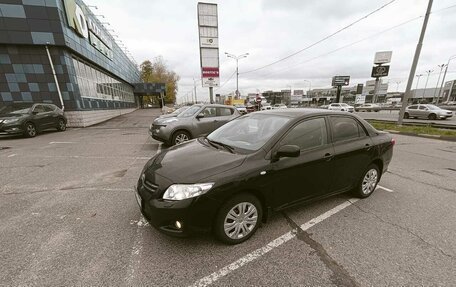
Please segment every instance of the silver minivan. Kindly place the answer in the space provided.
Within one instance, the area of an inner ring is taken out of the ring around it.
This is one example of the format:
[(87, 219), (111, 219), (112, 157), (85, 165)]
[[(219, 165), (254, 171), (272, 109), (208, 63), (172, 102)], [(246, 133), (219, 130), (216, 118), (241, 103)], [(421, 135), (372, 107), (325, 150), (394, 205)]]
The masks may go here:
[(188, 140), (202, 136), (205, 136), (229, 121), (240, 116), (240, 114), (235, 107), (226, 105), (208, 104), (195, 104), (175, 117), (171, 118), (157, 119), (150, 125), (149, 134), (155, 139), (164, 142), (165, 144), (172, 145), (179, 144)]

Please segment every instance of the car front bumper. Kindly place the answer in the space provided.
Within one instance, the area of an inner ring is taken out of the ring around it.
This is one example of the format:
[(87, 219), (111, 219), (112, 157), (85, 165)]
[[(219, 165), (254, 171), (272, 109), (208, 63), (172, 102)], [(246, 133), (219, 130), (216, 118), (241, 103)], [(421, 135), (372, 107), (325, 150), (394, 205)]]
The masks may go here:
[(20, 134), (24, 133), (24, 127), (20, 124), (1, 124), (0, 122), (0, 135), (11, 135)]
[[(152, 226), (161, 232), (173, 236), (184, 237), (196, 233), (207, 232), (212, 229), (213, 221), (216, 216), (219, 202), (203, 195), (198, 197), (179, 201), (174, 201), (164, 200), (159, 196), (154, 195), (151, 191), (138, 182), (138, 187), (135, 188), (136, 198), (142, 214)], [(177, 225), (176, 222), (180, 223), (180, 229)]]
[(169, 142), (170, 140), (169, 135), (166, 131), (166, 126), (157, 126), (151, 125), (149, 129), (149, 135), (154, 139), (163, 142)]

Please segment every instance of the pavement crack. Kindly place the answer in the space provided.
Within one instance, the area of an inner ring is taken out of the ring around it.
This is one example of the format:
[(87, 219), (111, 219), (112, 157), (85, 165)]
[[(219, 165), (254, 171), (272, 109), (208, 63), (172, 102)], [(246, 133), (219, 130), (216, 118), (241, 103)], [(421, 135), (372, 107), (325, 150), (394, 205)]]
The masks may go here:
[(437, 246), (427, 241), (422, 237), (408, 228), (403, 226), (396, 223), (394, 223), (384, 219), (375, 213), (371, 211), (365, 209), (361, 207), (357, 204), (356, 203), (352, 203), (352, 205), (356, 207), (359, 210), (364, 213), (369, 214), (375, 217), (383, 223), (390, 225), (406, 232), (410, 234), (421, 241), (421, 242), (430, 247), (438, 251), (443, 255), (449, 258), (454, 259), (456, 258), (452, 255), (447, 253), (444, 250)]
[(387, 173), (401, 177), (401, 178), (410, 180), (414, 182), (416, 182), (429, 186), (439, 189), (440, 189), (454, 193), (456, 193), (456, 190), (451, 189), (447, 188), (437, 185), (433, 184), (418, 180), (418, 179), (406, 176), (393, 172), (389, 170)]
[(336, 286), (346, 286), (344, 287), (360, 286), (353, 277), (349, 274), (347, 270), (331, 257), (322, 245), (318, 242), (312, 238), (308, 232), (300, 228), (300, 226), (289, 217), (285, 212), (281, 212), (284, 217), (292, 228), (296, 235), (297, 239), (302, 241), (315, 251), (315, 252), (325, 266), (332, 271), (331, 280)]

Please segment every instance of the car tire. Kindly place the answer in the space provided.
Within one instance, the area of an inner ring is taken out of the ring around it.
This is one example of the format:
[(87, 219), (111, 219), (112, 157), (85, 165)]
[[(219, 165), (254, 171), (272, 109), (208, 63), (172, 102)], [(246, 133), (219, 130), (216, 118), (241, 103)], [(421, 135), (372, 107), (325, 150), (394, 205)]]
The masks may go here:
[(437, 119), (436, 114), (430, 114), (428, 117), (429, 120), (436, 120)]
[[(242, 193), (235, 196), (224, 203), (219, 210), (215, 221), (214, 232), (217, 238), (221, 241), (227, 244), (233, 245), (241, 243), (249, 239), (254, 234), (261, 223), (262, 215), (262, 206), (259, 200), (254, 195), (246, 193)], [(240, 212), (242, 208), (244, 212)]]
[(405, 112), (404, 115), (404, 119), (409, 119), (410, 118), (409, 113)]
[(27, 122), (25, 125), (24, 136), (30, 138), (34, 137), (36, 136), (37, 132), (36, 128), (34, 124), (30, 122)]
[(180, 144), (191, 139), (191, 136), (187, 131), (181, 130), (174, 132), (172, 139), (171, 144), (174, 145)]
[(370, 196), (375, 190), (375, 188), (376, 188), (381, 175), (378, 166), (375, 164), (370, 164), (366, 170), (363, 174), (357, 186), (354, 190), (354, 195), (357, 197), (362, 198), (366, 198)]
[(59, 119), (57, 126), (57, 130), (61, 132), (65, 131), (66, 129), (66, 123), (64, 119)]

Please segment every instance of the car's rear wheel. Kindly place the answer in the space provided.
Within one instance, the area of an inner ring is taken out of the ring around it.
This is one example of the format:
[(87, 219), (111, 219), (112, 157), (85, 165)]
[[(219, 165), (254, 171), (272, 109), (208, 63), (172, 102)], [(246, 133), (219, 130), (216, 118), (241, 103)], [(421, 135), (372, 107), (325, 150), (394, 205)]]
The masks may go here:
[(253, 195), (245, 193), (246, 194), (240, 194), (232, 198), (223, 204), (219, 211), (215, 221), (214, 232), (218, 239), (227, 244), (238, 244), (244, 242), (252, 236), (260, 225), (262, 216), (262, 207), (260, 201)]
[(363, 175), (358, 185), (354, 191), (354, 195), (361, 198), (365, 198), (371, 195), (374, 191), (375, 190), (380, 177), (380, 172), (378, 166), (374, 164), (371, 164), (366, 170), (363, 174)]
[(405, 112), (404, 115), (404, 119), (409, 119), (410, 117), (409, 113)]
[(436, 114), (430, 114), (428, 117), (429, 120), (436, 120), (437, 116), (436, 118)]
[(180, 144), (191, 139), (191, 137), (189, 133), (185, 131), (181, 130), (174, 133), (172, 139), (172, 145), (175, 145)]
[(65, 131), (66, 129), (66, 123), (63, 119), (59, 119), (57, 127), (58, 132), (59, 131)]
[(35, 137), (37, 133), (36, 128), (34, 124), (30, 122), (27, 122), (25, 125), (25, 129), (24, 134), (25, 136), (31, 138), (31, 137)]

